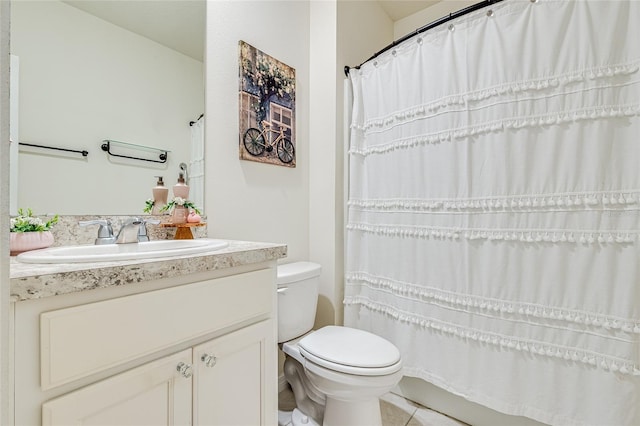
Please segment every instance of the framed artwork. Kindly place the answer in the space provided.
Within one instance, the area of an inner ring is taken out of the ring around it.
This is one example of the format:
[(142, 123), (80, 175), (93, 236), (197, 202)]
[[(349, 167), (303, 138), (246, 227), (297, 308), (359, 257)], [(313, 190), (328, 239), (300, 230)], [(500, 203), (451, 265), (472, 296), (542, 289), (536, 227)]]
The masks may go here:
[(296, 167), (295, 131), (295, 69), (268, 55), (243, 41), (239, 41), (239, 153), (241, 159), (289, 167)]

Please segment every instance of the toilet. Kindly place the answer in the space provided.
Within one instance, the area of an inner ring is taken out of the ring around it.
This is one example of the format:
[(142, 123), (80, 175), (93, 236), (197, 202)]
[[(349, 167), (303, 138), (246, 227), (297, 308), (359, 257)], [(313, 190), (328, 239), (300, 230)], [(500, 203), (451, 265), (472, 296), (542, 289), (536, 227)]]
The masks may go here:
[(402, 377), (402, 364), (399, 351), (392, 343), (381, 337), (365, 331), (341, 326), (327, 326), (312, 332), (316, 311), (321, 266), (311, 262), (297, 262), (278, 266), (277, 278), (278, 296), (278, 342), (285, 355), (284, 374), (293, 391), (297, 408), (291, 413), (279, 412), (279, 426), (308, 426), (352, 426), (356, 425), (381, 426), (379, 397), (393, 388)]

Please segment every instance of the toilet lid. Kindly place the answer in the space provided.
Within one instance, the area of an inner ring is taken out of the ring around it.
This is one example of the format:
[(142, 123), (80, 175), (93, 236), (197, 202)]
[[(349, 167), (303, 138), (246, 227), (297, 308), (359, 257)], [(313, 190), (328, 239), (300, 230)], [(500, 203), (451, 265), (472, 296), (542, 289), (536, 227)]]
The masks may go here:
[(381, 337), (365, 331), (346, 327), (328, 326), (311, 333), (299, 341), (299, 347), (303, 356), (318, 364), (333, 370), (345, 372), (350, 374), (371, 375), (377, 375), (390, 374), (401, 369), (400, 352), (392, 343)]

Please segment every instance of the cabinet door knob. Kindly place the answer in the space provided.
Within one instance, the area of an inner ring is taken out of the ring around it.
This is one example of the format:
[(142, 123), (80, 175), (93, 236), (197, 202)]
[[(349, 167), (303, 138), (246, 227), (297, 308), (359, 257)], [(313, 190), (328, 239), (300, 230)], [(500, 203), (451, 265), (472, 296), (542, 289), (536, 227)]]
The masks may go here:
[(192, 366), (183, 362), (180, 362), (177, 366), (177, 370), (180, 374), (182, 377), (187, 378), (187, 379), (192, 377), (193, 371)]
[(217, 359), (214, 355), (210, 355), (205, 353), (205, 354), (202, 355), (201, 359), (205, 364), (208, 367), (213, 367), (216, 365)]

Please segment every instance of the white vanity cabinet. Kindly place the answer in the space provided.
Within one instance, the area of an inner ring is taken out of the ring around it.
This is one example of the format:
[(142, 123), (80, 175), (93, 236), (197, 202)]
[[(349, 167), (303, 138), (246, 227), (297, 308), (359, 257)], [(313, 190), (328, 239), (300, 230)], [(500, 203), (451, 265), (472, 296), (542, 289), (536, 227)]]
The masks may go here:
[(271, 371), (265, 367), (269, 352), (273, 344), (267, 340), (271, 326), (268, 322), (261, 322), (197, 346), (193, 349), (194, 361), (194, 410), (193, 425), (234, 425), (243, 426), (271, 424), (269, 407), (264, 396), (270, 392), (278, 399), (269, 385)]
[(19, 303), (15, 303), (15, 353), (27, 355), (15, 357), (15, 425), (268, 425), (277, 424), (277, 350), (275, 261), (261, 264), (139, 284), (134, 292), (122, 293), (122, 289), (111, 288)]
[(268, 384), (267, 351), (271, 325), (269, 321), (263, 321), (215, 339), (198, 346), (144, 365), (44, 403), (42, 424), (46, 426), (89, 425), (111, 425), (130, 426), (153, 425), (240, 425), (245, 426), (270, 424), (265, 395), (270, 391)]
[(175, 366), (186, 366), (191, 364), (191, 351), (187, 350), (144, 365), (44, 403), (42, 409), (42, 425), (110, 425), (131, 426), (154, 425), (190, 425), (192, 416), (192, 377), (180, 377)]

